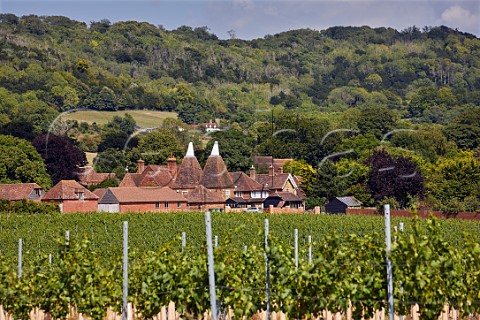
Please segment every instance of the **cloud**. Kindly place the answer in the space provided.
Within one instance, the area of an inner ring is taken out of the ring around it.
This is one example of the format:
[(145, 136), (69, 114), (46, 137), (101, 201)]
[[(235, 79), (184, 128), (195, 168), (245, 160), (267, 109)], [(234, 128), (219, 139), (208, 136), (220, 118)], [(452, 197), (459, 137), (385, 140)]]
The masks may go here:
[(458, 5), (453, 5), (443, 11), (441, 15), (441, 19), (445, 22), (455, 27), (472, 27), (479, 26), (480, 17), (474, 14)]

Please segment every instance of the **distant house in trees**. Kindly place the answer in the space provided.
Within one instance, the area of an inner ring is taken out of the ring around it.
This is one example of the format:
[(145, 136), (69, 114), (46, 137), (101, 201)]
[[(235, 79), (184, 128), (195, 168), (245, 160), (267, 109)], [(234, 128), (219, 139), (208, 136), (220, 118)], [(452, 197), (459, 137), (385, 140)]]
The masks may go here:
[(93, 185), (97, 185), (108, 179), (115, 179), (116, 177), (115, 173), (97, 173), (93, 167), (91, 166), (84, 166), (78, 168), (77, 178), (79, 183), (87, 188)]
[(337, 197), (331, 200), (327, 203), (325, 207), (325, 211), (328, 213), (334, 214), (338, 214), (342, 213), (345, 214), (347, 208), (353, 208), (362, 206), (362, 202), (353, 197), (349, 196), (350, 197)]
[(203, 123), (192, 125), (192, 129), (196, 129), (205, 128), (205, 131), (208, 133), (218, 131), (222, 130), (221, 129), (220, 124), (215, 122), (214, 122), (210, 119), (211, 120), (207, 123)]
[(27, 200), (40, 201), (41, 197), (45, 194), (45, 192), (42, 187), (35, 183), (21, 183), (17, 184), (0, 184), (0, 200), (19, 201), (25, 199)]
[(54, 187), (44, 194), (41, 200), (43, 202), (58, 204), (62, 213), (83, 212), (93, 212), (98, 210), (98, 196), (91, 192), (76, 181), (72, 180), (60, 180)]

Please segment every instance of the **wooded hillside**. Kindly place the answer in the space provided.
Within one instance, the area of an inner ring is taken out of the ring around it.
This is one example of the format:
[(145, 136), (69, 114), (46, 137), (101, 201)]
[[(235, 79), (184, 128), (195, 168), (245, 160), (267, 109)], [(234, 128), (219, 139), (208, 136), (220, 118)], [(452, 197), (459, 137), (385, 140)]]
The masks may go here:
[[(320, 31), (305, 29), (280, 33), (249, 41), (238, 39), (221, 40), (206, 27), (193, 28), (186, 26), (171, 31), (145, 22), (130, 21), (114, 23), (104, 20), (87, 24), (59, 16), (38, 17), (33, 15), (20, 17), (10, 14), (0, 14), (0, 133), (13, 134), (30, 140), (49, 130), (52, 120), (62, 112), (77, 108), (100, 110), (151, 109), (176, 112), (184, 125), (218, 119), (230, 131), (217, 132), (213, 138), (220, 140), (227, 163), (239, 170), (247, 170), (251, 155), (268, 155), (305, 161), (290, 167), (296, 173), (313, 173), (303, 180), (312, 205), (334, 195), (353, 194), (370, 204), (392, 198), (401, 206), (407, 206), (415, 198), (425, 199), (436, 208), (479, 208), (480, 184), (473, 178), (480, 174), (478, 151), (480, 140), (480, 38), (442, 26), (418, 28), (414, 26), (400, 31), (389, 28), (333, 27)], [(132, 168), (142, 149), (149, 150), (148, 139), (140, 137), (140, 143), (132, 143), (130, 153), (119, 155), (129, 134), (119, 128), (123, 124), (132, 125), (132, 118), (118, 118), (105, 127), (75, 123), (73, 131), (56, 128), (55, 133), (67, 135), (84, 151), (106, 151), (104, 158), (121, 159), (114, 165), (104, 165), (100, 170), (117, 170), (128, 163)], [(422, 174), (415, 187), (407, 183), (401, 191), (377, 192), (386, 178), (372, 176), (372, 168), (393, 163), (401, 170), (391, 177), (409, 176), (408, 170), (417, 170)], [(186, 140), (194, 140), (201, 160), (204, 147), (197, 136), (174, 130), (182, 123), (171, 120), (164, 125), (177, 157), (181, 157)], [(161, 133), (155, 133), (154, 141), (164, 140)], [(334, 189), (319, 186), (329, 180)], [(458, 176), (448, 173), (457, 170)]]

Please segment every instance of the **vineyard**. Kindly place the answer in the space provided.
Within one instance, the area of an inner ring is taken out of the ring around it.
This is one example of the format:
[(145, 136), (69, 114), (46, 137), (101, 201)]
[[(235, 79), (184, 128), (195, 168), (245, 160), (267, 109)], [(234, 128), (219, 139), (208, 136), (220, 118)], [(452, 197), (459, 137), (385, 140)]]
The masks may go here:
[[(151, 318), (172, 301), (185, 317), (201, 317), (210, 307), (204, 215), (199, 213), (113, 215), (109, 214), (39, 215), (0, 215), (0, 253), (3, 258), (0, 264), (0, 305), (15, 318), (28, 319), (28, 313), (36, 307), (47, 312), (55, 319), (66, 318), (72, 307), (93, 319), (102, 319), (109, 306), (120, 313), (122, 306), (122, 222), (129, 221), (129, 265), (128, 298), (140, 318)], [(354, 319), (366, 318), (386, 306), (387, 292), (385, 237), (383, 217), (351, 217), (347, 216), (230, 214), (214, 213), (211, 218), (217, 245), (214, 251), (217, 309), (222, 314), (230, 308), (236, 318), (253, 315), (267, 306), (265, 260), (268, 256), (271, 311), (284, 312), (290, 319), (321, 315), (325, 309), (344, 313), (352, 305)], [(404, 219), (392, 219), (393, 246), (391, 256), (393, 267), (395, 310), (398, 315), (409, 314), (411, 306), (418, 305), (421, 319), (437, 319), (446, 304), (467, 316), (480, 313), (480, 224), (476, 222), (445, 220)], [(21, 278), (17, 271), (18, 238), (23, 242), (23, 268)], [(270, 220), (269, 246), (265, 253), (263, 226), (265, 217)], [(298, 265), (294, 253), (294, 229), (298, 229)], [(182, 245), (181, 232), (186, 234), (186, 242)], [(64, 235), (68, 229), (70, 236), (67, 244)], [(398, 231), (400, 223), (404, 224), (404, 232)]]

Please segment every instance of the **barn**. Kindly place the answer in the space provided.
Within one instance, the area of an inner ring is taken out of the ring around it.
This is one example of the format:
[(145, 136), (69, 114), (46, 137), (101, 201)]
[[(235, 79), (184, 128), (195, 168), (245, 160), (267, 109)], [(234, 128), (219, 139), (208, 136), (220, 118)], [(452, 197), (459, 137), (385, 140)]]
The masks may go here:
[(328, 213), (333, 214), (345, 214), (347, 208), (361, 207), (362, 206), (362, 202), (361, 202), (352, 196), (349, 196), (345, 197), (336, 197), (328, 202), (325, 207), (325, 211)]

